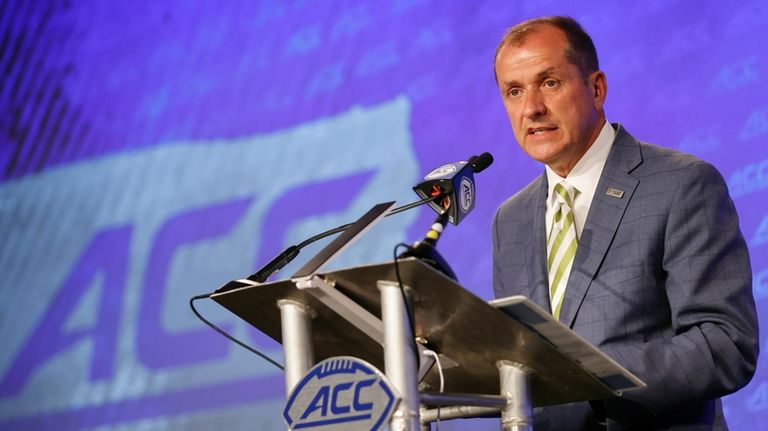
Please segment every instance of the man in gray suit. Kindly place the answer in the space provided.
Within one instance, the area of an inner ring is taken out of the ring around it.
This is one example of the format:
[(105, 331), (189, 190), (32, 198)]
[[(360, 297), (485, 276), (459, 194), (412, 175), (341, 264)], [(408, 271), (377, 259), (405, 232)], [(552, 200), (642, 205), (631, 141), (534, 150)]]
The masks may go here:
[(502, 99), (516, 138), (524, 152), (545, 165), (545, 172), (499, 207), (493, 226), (494, 286), (495, 296), (526, 295), (646, 382), (648, 388), (611, 399), (542, 408), (534, 411), (536, 430), (635, 429), (675, 429), (698, 430), (727, 429), (718, 398), (744, 387), (754, 374), (758, 354), (757, 325), (748, 252), (738, 224), (738, 218), (723, 179), (714, 167), (692, 156), (637, 141), (621, 125), (608, 123), (603, 108), (607, 91), (606, 75), (600, 70), (593, 42), (576, 21), (562, 16), (529, 20), (510, 29), (496, 50), (495, 72)]

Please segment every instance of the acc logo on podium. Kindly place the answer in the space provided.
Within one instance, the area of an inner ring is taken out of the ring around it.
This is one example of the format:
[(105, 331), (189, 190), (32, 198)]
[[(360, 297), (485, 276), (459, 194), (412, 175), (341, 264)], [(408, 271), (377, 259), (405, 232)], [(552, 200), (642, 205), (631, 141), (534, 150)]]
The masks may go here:
[(369, 363), (353, 357), (335, 357), (324, 360), (313, 367), (298, 383), (290, 395), (282, 415), (291, 430), (309, 429), (330, 430), (378, 430), (388, 425), (389, 420), (399, 399), (394, 389), (383, 374)]

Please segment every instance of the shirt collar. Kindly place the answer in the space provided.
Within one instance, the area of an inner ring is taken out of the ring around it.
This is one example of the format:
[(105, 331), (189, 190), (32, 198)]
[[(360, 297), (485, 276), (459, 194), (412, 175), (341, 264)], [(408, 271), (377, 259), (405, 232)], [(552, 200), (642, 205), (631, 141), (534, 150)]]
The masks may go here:
[(545, 166), (548, 182), (548, 196), (551, 200), (554, 194), (553, 190), (555, 185), (561, 181), (565, 180), (579, 191), (579, 196), (585, 198), (590, 202), (593, 196), (603, 168), (615, 136), (615, 131), (609, 122), (606, 120), (597, 138), (587, 151), (576, 164), (566, 178), (560, 176), (552, 170), (549, 166)]

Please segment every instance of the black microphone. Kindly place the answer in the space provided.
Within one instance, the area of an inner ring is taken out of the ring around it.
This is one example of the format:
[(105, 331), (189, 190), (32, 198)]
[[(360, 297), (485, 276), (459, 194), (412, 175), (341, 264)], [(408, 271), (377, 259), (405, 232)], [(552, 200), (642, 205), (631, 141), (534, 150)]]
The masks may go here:
[(448, 209), (448, 220), (457, 226), (466, 215), (474, 209), (475, 199), (475, 186), (473, 174), (481, 172), (493, 162), (491, 153), (485, 152), (477, 156), (472, 156), (465, 162), (458, 162), (443, 165), (433, 170), (426, 175), (423, 181), (415, 185), (413, 189), (420, 197), (425, 198), (443, 195), (443, 198), (429, 203), (432, 208), (439, 214)]
[(471, 165), (474, 173), (480, 173), (493, 163), (494, 160), (492, 155), (488, 152), (484, 152), (478, 156), (473, 156), (467, 161)]
[(490, 153), (484, 152), (478, 156), (473, 154), (466, 162), (460, 162), (443, 165), (435, 169), (425, 176), (424, 181), (414, 186), (414, 191), (423, 198), (430, 196), (437, 198), (428, 204), (439, 214), (423, 240), (415, 243), (397, 258), (415, 257), (426, 263), (450, 278), (457, 281), (455, 273), (436, 248), (437, 241), (444, 230), (448, 221), (457, 225), (474, 207), (475, 193), (473, 174), (481, 172), (493, 163), (493, 158)]

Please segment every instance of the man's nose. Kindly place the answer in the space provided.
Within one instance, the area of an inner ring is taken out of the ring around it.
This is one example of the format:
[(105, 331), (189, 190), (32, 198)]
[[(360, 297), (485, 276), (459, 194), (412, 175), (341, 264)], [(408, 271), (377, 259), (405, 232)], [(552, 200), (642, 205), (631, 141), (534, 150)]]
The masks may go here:
[(528, 118), (535, 118), (545, 114), (547, 109), (542, 96), (539, 91), (528, 91), (525, 97), (523, 109), (523, 115)]

